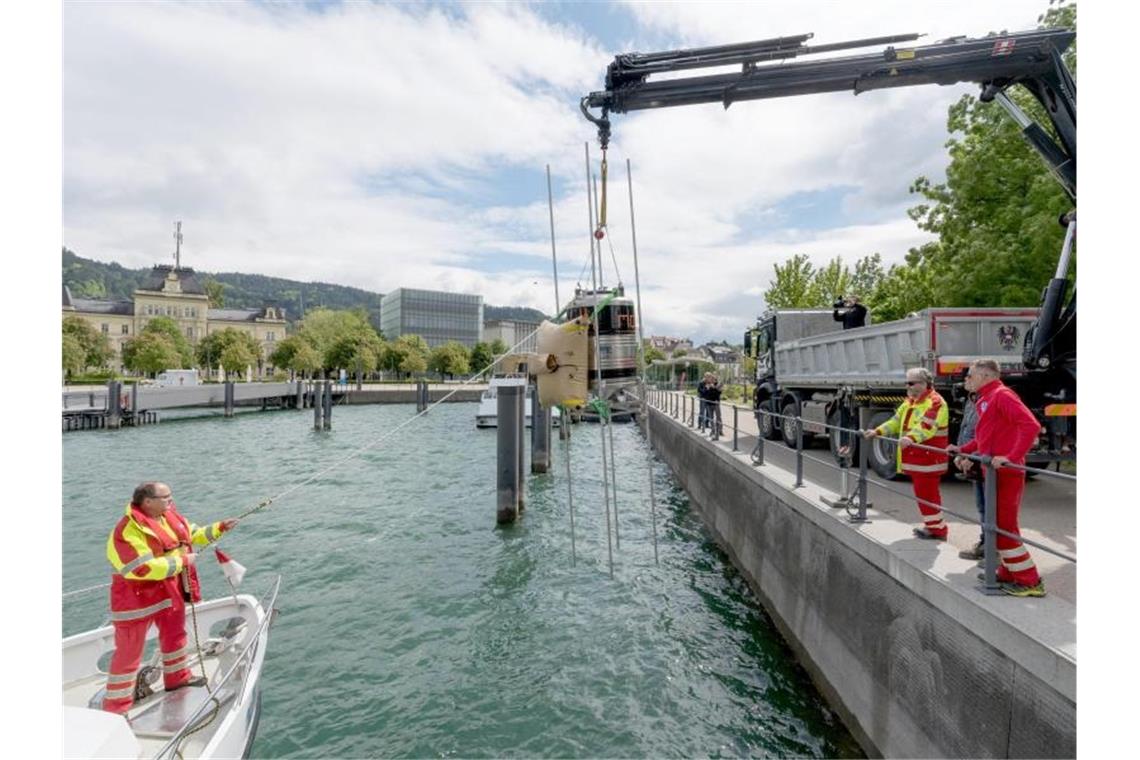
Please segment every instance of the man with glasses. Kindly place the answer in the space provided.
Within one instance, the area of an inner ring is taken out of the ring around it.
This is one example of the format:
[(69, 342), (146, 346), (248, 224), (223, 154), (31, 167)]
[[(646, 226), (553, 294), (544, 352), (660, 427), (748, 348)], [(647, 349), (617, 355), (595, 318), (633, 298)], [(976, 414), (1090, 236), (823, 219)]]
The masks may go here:
[[(950, 447), (950, 451), (965, 454), (989, 455), (997, 476), (996, 526), (1002, 531), (1019, 537), (1019, 507), (1025, 484), (1025, 471), (1005, 466), (1011, 464), (1024, 466), (1025, 457), (1036, 441), (1041, 429), (1040, 423), (1013, 390), (1001, 383), (999, 365), (994, 360), (979, 360), (974, 362), (966, 378), (966, 389), (977, 394), (976, 408), (978, 419), (974, 439), (964, 445)], [(1041, 597), (1045, 595), (1044, 586), (1036, 567), (1024, 544), (1017, 538), (998, 533), (996, 537), (997, 552), (1001, 562), (996, 577), (1005, 593), (1023, 597)]]
[(925, 368), (912, 368), (906, 372), (907, 396), (893, 417), (876, 428), (863, 432), (867, 440), (882, 435), (899, 436), (899, 442), (896, 454), (896, 470), (910, 477), (924, 525), (912, 531), (918, 538), (932, 540), (947, 540), (948, 528), (942, 517), (940, 488), (941, 477), (948, 471), (948, 457), (945, 451), (948, 444), (949, 413), (947, 404), (933, 386), (933, 376)]
[[(115, 650), (111, 661), (102, 709), (117, 713), (128, 713), (135, 700), (136, 682), (148, 628), (152, 622), (157, 625), (162, 656), (164, 688), (169, 692), (183, 687), (205, 685), (204, 677), (193, 677), (185, 624), (185, 603), (201, 600), (193, 546), (206, 546), (236, 525), (236, 520), (228, 519), (203, 527), (196, 526), (178, 512), (173, 501), (171, 488), (165, 482), (143, 482), (136, 488), (125, 511), (108, 538), (106, 555), (114, 570), (110, 594), (111, 618), (115, 633)], [(140, 695), (148, 693), (143, 684), (138, 687)]]

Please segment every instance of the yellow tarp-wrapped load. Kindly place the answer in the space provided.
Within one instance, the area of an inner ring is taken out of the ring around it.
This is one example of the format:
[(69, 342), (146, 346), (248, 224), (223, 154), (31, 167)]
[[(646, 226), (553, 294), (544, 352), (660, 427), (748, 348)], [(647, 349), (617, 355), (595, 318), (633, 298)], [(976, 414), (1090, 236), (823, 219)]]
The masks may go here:
[(572, 408), (583, 406), (587, 403), (589, 376), (588, 318), (581, 316), (576, 319), (560, 324), (545, 321), (540, 325), (537, 336), (537, 352), (540, 356), (545, 355), (545, 366), (539, 365), (532, 372), (536, 377), (540, 402), (546, 409), (560, 404)]

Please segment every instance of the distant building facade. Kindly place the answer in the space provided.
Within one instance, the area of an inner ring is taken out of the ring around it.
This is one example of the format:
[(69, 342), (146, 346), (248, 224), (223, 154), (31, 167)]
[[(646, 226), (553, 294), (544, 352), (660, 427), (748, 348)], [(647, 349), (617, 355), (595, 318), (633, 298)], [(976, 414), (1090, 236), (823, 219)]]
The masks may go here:
[[(502, 340), (509, 349), (513, 347), (516, 352), (537, 352), (537, 330), (540, 323), (509, 320), (488, 320), (483, 323), (483, 341), (489, 343), (497, 339)], [(521, 341), (523, 341), (521, 345), (515, 346)]]
[(205, 336), (229, 327), (243, 331), (252, 336), (261, 346), (262, 356), (253, 373), (259, 377), (266, 377), (274, 371), (267, 358), (276, 348), (276, 344), (286, 337), (285, 310), (273, 306), (257, 309), (210, 309), (208, 295), (193, 269), (166, 265), (154, 266), (142, 285), (134, 291), (132, 300), (119, 301), (73, 298), (67, 286), (63, 287), (63, 316), (78, 316), (84, 318), (107, 337), (114, 352), (111, 362), (111, 368), (120, 373), (127, 373), (121, 359), (123, 343), (139, 334), (151, 319), (161, 316), (171, 318), (193, 347)]
[(470, 349), (483, 339), (483, 318), (484, 306), (482, 296), (405, 288), (398, 288), (382, 296), (380, 315), (381, 329), (386, 340), (393, 340), (402, 335), (413, 334), (423, 337), (431, 349), (453, 340)]
[(651, 347), (660, 351), (667, 357), (671, 357), (674, 351), (679, 349), (688, 352), (693, 350), (692, 340), (666, 336), (651, 336), (649, 339)]

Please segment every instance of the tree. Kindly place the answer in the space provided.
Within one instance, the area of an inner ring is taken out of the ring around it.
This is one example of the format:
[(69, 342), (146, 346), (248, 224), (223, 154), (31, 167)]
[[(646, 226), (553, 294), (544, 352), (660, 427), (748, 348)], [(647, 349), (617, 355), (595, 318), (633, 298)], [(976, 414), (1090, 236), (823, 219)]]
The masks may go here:
[(496, 356), (504, 355), (508, 351), (509, 347), (501, 338), (496, 338), (491, 342), (490, 347), (491, 352)]
[(446, 374), (451, 377), (458, 375), (466, 375), (470, 370), (469, 354), (466, 348), (458, 342), (450, 341), (431, 351), (427, 365), (428, 369), (439, 373), (441, 377)]
[(241, 366), (240, 371), (244, 371), (247, 365), (255, 363), (261, 356), (261, 346), (249, 333), (231, 327), (227, 327), (219, 331), (211, 333), (198, 342), (196, 353), (199, 366), (208, 370), (221, 364), (228, 371), (223, 360), (224, 350), (233, 344), (244, 345), (252, 359)]
[[(1016, 123), (1006, 115), (998, 103), (983, 103), (967, 94), (950, 107), (947, 124), (951, 136), (947, 143), (950, 159), (944, 183), (935, 183), (920, 175), (909, 189), (926, 201), (907, 211), (920, 228), (937, 235), (937, 240), (910, 251), (907, 267), (928, 269), (939, 306), (1036, 306), (1042, 288), (1052, 276), (1065, 231), (1056, 220), (1073, 205), (1037, 153), (1025, 142)], [(1076, 26), (1075, 5), (1053, 5), (1039, 20), (1045, 27)], [(1007, 90), (1007, 95), (1029, 115), (1048, 124), (1038, 103), (1019, 86)], [(1065, 54), (1067, 66), (1076, 75), (1075, 44)]]
[(837, 256), (824, 267), (816, 271), (811, 281), (808, 291), (808, 308), (821, 308), (831, 306), (837, 297), (841, 297), (850, 293), (853, 279), (847, 266), (843, 264), (841, 258)]
[(202, 283), (205, 289), (209, 300), (209, 308), (222, 308), (226, 305), (225, 288), (225, 284), (213, 279), (207, 279)]
[(158, 331), (147, 332), (145, 330), (133, 338), (125, 342), (122, 349), (122, 363), (128, 370), (145, 374), (149, 376), (169, 368), (181, 367), (181, 356), (177, 348), (166, 335)]
[(321, 366), (321, 358), (313, 347), (307, 343), (301, 342), (300, 346), (296, 350), (287, 364), (281, 365), (300, 373), (312, 376)]
[(220, 356), (220, 362), (227, 375), (234, 373), (240, 373), (244, 372), (257, 361), (258, 357), (244, 341), (234, 341), (224, 347)]
[(316, 350), (326, 369), (332, 370), (340, 368), (355, 369), (358, 360), (370, 370), (378, 365), (385, 356), (384, 343), (369, 321), (368, 314), (364, 309), (337, 311), (318, 307), (306, 314), (297, 331), (298, 335)]
[(429, 348), (425, 340), (420, 336), (412, 334), (406, 334), (399, 337), (393, 342), (399, 351), (400, 359), (397, 370), (408, 374), (426, 371)]
[(478, 342), (472, 349), (469, 362), (471, 371), (478, 373), (483, 371), (492, 364), (494, 358), (491, 350), (488, 344), (484, 342)]
[(815, 276), (815, 270), (806, 254), (797, 254), (784, 263), (774, 265), (775, 276), (764, 294), (764, 300), (769, 308), (810, 308), (813, 304), (812, 282)]
[(62, 368), (68, 377), (82, 372), (86, 365), (86, 353), (79, 341), (74, 335), (64, 333), (62, 339)]
[(682, 357), (687, 355), (687, 350), (682, 348), (676, 348), (672, 353), (672, 357), (677, 358)]
[(172, 365), (166, 368), (190, 368), (194, 362), (194, 351), (185, 335), (181, 332), (177, 323), (171, 317), (159, 316), (151, 319), (141, 332), (155, 334), (165, 337), (178, 353), (180, 360), (176, 366)]
[(62, 325), (62, 332), (65, 337), (70, 336), (78, 345), (83, 354), (83, 364), (80, 371), (89, 367), (103, 367), (114, 354), (107, 336), (98, 330), (84, 318), (72, 315), (64, 318)]

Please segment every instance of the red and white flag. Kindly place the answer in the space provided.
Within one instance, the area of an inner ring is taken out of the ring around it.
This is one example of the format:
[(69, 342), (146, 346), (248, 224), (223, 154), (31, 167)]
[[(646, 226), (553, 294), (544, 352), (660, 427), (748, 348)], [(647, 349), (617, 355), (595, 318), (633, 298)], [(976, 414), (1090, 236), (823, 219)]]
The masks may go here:
[(229, 556), (219, 549), (215, 548), (216, 557), (221, 566), (221, 570), (232, 587), (236, 588), (240, 583), (246, 572), (246, 568), (239, 563), (231, 559)]

